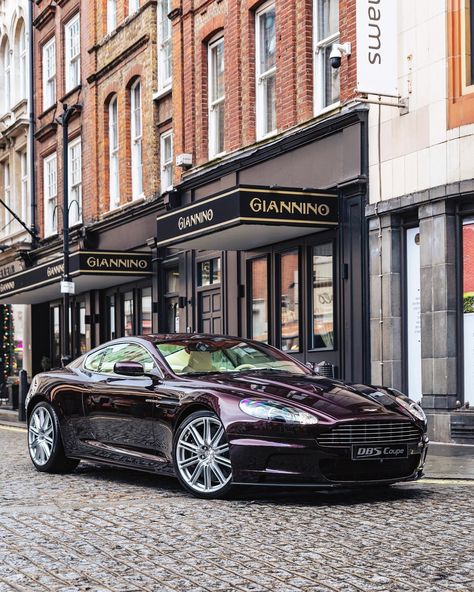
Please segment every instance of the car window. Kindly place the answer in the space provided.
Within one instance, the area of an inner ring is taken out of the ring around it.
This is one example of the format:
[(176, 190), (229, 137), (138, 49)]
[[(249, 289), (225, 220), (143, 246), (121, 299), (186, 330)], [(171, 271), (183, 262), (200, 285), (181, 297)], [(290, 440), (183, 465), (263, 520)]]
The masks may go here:
[(115, 363), (120, 361), (124, 362), (129, 361), (137, 362), (142, 364), (146, 373), (150, 372), (154, 369), (155, 365), (154, 361), (152, 357), (145, 348), (137, 344), (123, 343), (119, 343), (107, 349), (106, 352), (101, 361), (99, 369), (100, 373), (113, 373)]
[(110, 348), (105, 348), (93, 353), (87, 357), (84, 364), (84, 368), (95, 372), (99, 372), (101, 362), (104, 355)]

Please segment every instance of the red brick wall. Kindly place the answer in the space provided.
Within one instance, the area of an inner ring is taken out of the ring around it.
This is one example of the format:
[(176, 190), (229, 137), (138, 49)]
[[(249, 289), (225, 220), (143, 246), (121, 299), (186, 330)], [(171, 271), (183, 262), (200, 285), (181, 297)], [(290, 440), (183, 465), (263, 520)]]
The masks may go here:
[[(43, 158), (56, 150), (58, 157), (58, 203), (62, 203), (62, 128), (58, 126), (47, 134), (42, 133), (62, 111), (61, 98), (69, 104), (82, 103), (82, 113), (70, 122), (70, 138), (82, 134), (83, 223), (96, 220), (109, 210), (109, 185), (108, 102), (112, 94), (117, 94), (119, 121), (119, 160), (121, 205), (131, 201), (130, 112), (129, 88), (134, 79), (140, 77), (142, 88), (142, 130), (143, 186), (145, 198), (159, 192), (159, 160), (158, 109), (152, 97), (157, 89), (156, 44), (156, 0), (142, 0), (140, 11), (128, 17), (128, 0), (117, 1), (117, 27), (113, 35), (106, 36), (106, 0), (65, 0), (57, 6), (52, 18), (44, 24), (38, 25), (38, 20), (50, 4), (47, 0), (41, 0), (35, 7), (36, 28), (35, 33), (35, 58), (36, 112), (37, 126), (40, 136), (37, 140), (38, 215), (40, 228), (43, 235)], [(64, 98), (64, 24), (79, 8), (81, 12), (81, 90)], [(54, 34), (56, 39), (57, 105), (42, 114), (42, 45)], [(57, 229), (63, 228), (61, 218)], [(137, 45), (134, 51), (127, 50)]]
[[(227, 153), (255, 143), (255, 10), (262, 4), (262, 0), (175, 0), (173, 8), (181, 8), (182, 13), (173, 21), (173, 105), (175, 140), (175, 155), (183, 152), (192, 153), (195, 166), (204, 164), (208, 161), (207, 114), (207, 40), (220, 29), (224, 30), (225, 48), (225, 149)], [(276, 8), (277, 60), (277, 132), (282, 132), (314, 118), (313, 75), (313, 0), (275, 0)], [(341, 41), (352, 41), (353, 53), (349, 60), (343, 59), (341, 70), (341, 101), (346, 102), (353, 97), (356, 83), (355, 60), (355, 0), (340, 0), (340, 23)], [(179, 181), (180, 174), (177, 170), (175, 181)]]

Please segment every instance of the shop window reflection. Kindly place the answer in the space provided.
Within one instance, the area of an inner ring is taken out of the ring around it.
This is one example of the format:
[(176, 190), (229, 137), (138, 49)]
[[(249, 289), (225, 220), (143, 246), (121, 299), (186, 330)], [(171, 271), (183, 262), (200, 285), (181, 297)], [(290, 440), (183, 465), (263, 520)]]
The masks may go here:
[(168, 333), (172, 333), (179, 332), (179, 325), (180, 321), (179, 316), (179, 301), (178, 297), (179, 285), (179, 272), (178, 268), (173, 268), (165, 270), (165, 284), (166, 288), (165, 299), (165, 331)]
[(215, 258), (213, 259), (206, 260), (198, 263), (198, 284), (200, 287), (207, 286), (214, 284), (220, 283), (221, 279), (221, 262), (220, 258)]
[(60, 336), (61, 332), (60, 317), (60, 305), (52, 307), (51, 311), (53, 331), (52, 332), (51, 362), (51, 367), (57, 367), (61, 366), (61, 345)]
[(463, 328), (464, 354), (464, 403), (474, 404), (474, 366), (473, 362), (474, 356), (474, 218), (468, 218), (463, 221), (462, 237), (463, 243)]
[(313, 248), (313, 349), (334, 349), (334, 278), (333, 249), (332, 243), (328, 243), (317, 246)]
[(281, 255), (280, 299), (281, 329), (281, 349), (285, 351), (299, 351), (300, 338), (299, 337), (299, 259), (298, 250), (285, 253)]
[(252, 338), (262, 342), (268, 343), (268, 262), (266, 258), (262, 258), (251, 261), (251, 292), (252, 296), (251, 301), (251, 324)]
[(134, 333), (134, 311), (133, 292), (126, 292), (123, 297), (124, 324), (124, 336), (132, 336)]
[(117, 337), (116, 328), (116, 314), (115, 295), (107, 296), (107, 303), (108, 325), (108, 339), (114, 339)]
[(84, 354), (87, 350), (86, 335), (86, 313), (85, 302), (81, 302), (79, 306), (79, 347), (80, 355)]
[(151, 287), (147, 288), (144, 288), (141, 293), (141, 335), (147, 335), (152, 333), (152, 291)]

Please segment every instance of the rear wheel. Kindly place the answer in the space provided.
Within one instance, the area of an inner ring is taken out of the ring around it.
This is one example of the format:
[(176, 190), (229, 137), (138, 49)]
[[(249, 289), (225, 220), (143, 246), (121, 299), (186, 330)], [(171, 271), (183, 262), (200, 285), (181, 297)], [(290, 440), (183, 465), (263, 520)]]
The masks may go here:
[(59, 422), (56, 414), (52, 406), (45, 401), (41, 401), (34, 408), (29, 418), (28, 425), (28, 444), (30, 457), (36, 469), (41, 472), (60, 473), (71, 472), (76, 468), (80, 461), (76, 459), (71, 459), (65, 456), (59, 428)]
[(229, 493), (232, 488), (232, 470), (229, 452), (229, 446), (224, 427), (217, 415), (209, 411), (198, 411), (186, 418), (178, 428), (174, 440), (173, 453), (175, 471), (182, 486), (196, 496), (209, 499), (222, 497)]

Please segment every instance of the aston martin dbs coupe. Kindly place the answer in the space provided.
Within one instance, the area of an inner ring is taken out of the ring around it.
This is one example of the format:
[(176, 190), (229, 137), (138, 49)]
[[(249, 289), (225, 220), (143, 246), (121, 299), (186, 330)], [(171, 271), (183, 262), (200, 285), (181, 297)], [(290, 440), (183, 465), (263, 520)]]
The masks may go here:
[(382, 485), (421, 478), (427, 450), (426, 419), (422, 409), (402, 393), (388, 388), (351, 384), (323, 377), (292, 357), (268, 345), (236, 337), (195, 334), (170, 334), (116, 339), (99, 346), (62, 369), (41, 373), (33, 379), (27, 398), (28, 442), (31, 459), (38, 472), (65, 472), (74, 470), (82, 459), (175, 476), (186, 490), (199, 497), (223, 497), (236, 485), (276, 485), (321, 487), (370, 485)]

